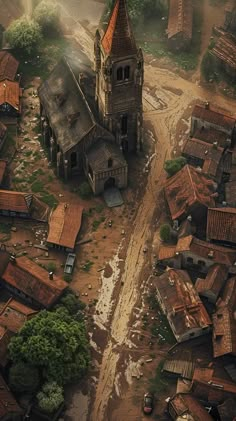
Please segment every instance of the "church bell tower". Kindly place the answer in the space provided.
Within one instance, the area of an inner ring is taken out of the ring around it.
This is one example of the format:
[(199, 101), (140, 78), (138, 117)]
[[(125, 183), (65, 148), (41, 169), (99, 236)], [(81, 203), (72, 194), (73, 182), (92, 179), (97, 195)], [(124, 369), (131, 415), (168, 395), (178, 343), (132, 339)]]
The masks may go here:
[(102, 124), (115, 135), (116, 142), (124, 152), (134, 152), (142, 149), (142, 97), (143, 75), (143, 57), (142, 50), (137, 48), (128, 13), (126, 0), (116, 0), (115, 4), (108, 23), (105, 33), (96, 32), (94, 46), (94, 53), (96, 77), (96, 98), (100, 119)]

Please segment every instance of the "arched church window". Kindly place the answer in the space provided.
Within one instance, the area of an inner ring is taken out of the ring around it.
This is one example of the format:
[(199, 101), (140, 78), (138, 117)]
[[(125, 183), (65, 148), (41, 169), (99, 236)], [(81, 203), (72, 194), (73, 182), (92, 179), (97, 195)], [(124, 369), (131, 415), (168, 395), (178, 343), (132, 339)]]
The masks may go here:
[(121, 135), (125, 135), (127, 134), (128, 126), (128, 117), (127, 115), (123, 115), (121, 118)]
[(127, 80), (130, 78), (130, 66), (125, 66), (124, 71), (124, 79)]
[(77, 154), (76, 152), (72, 152), (71, 155), (71, 168), (73, 168), (77, 166)]
[(122, 81), (123, 79), (123, 68), (121, 67), (120, 66), (117, 70), (117, 81)]

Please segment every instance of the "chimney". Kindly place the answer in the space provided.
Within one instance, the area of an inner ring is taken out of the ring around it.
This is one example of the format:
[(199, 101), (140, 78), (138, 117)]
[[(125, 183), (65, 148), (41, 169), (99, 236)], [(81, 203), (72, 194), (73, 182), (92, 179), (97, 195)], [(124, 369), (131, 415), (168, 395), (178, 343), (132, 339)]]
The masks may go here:
[(209, 102), (205, 102), (205, 109), (208, 110), (209, 110), (210, 106)]
[(53, 272), (51, 272), (53, 271), (49, 272), (49, 280), (51, 280), (52, 282), (53, 278)]

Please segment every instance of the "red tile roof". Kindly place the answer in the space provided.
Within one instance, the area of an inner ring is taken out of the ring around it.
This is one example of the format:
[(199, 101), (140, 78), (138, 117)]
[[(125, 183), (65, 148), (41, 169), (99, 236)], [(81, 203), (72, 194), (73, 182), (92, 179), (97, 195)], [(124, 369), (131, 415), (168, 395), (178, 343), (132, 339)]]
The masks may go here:
[(230, 113), (226, 111), (222, 112), (218, 110), (211, 105), (207, 107), (206, 107), (202, 105), (195, 105), (195, 106), (192, 113), (192, 117), (211, 123), (219, 127), (221, 127), (227, 130), (232, 130), (235, 126), (236, 121), (236, 117), (231, 115), (230, 114)]
[(68, 284), (56, 276), (54, 274), (53, 280), (49, 280), (48, 272), (26, 257), (22, 256), (15, 259), (15, 262), (9, 262), (2, 276), (4, 282), (24, 293), (24, 294), (32, 299), (42, 307), (49, 308), (56, 302), (63, 292), (68, 286)]
[(168, 203), (172, 219), (177, 219), (191, 212), (191, 208), (195, 207), (199, 205), (206, 207), (213, 207), (215, 203), (213, 195), (215, 190), (215, 183), (211, 180), (207, 179), (204, 175), (200, 173), (194, 168), (189, 165), (185, 165), (181, 170), (167, 180), (164, 187), (166, 199)]
[(183, 393), (183, 394), (179, 393), (169, 400), (168, 405), (169, 411), (171, 415), (174, 412), (176, 416), (174, 419), (179, 419), (183, 420), (184, 419), (188, 420), (201, 421), (212, 421), (213, 419), (206, 410), (192, 395)]
[(17, 333), (27, 320), (28, 320), (33, 316), (37, 314), (37, 311), (36, 311), (29, 307), (25, 305), (24, 305), (12, 298), (10, 298), (0, 312), (0, 325), (3, 326), (9, 330), (14, 333)]
[(19, 63), (9, 52), (5, 51), (0, 51), (0, 81), (7, 79), (14, 82), (16, 75), (19, 65)]
[(198, 293), (204, 293), (204, 291), (211, 291), (216, 297), (217, 298), (222, 288), (223, 287), (228, 275), (228, 270), (226, 266), (218, 264), (213, 264), (209, 269), (207, 275), (205, 279), (197, 279), (196, 283), (195, 284), (195, 289), (196, 287)]
[(167, 31), (169, 39), (177, 34), (181, 33), (188, 39), (192, 39), (192, 27), (193, 15), (192, 0), (170, 0), (169, 13), (168, 23), (168, 27)]
[(127, 56), (132, 55), (137, 53), (137, 49), (136, 44), (132, 30), (130, 21), (128, 13), (126, 0), (116, 0), (113, 10), (111, 14), (109, 22), (101, 43), (104, 50), (107, 55), (114, 56)]
[(225, 64), (235, 70), (236, 70), (236, 44), (235, 37), (234, 37), (229, 34), (225, 34), (220, 37), (217, 41), (214, 47), (210, 52)]
[(179, 340), (177, 336), (182, 335), (195, 328), (209, 327), (212, 323), (210, 318), (194, 287), (188, 274), (186, 271), (174, 269), (168, 269), (164, 274), (155, 279), (155, 284), (157, 291), (157, 296), (160, 296), (168, 318), (171, 322), (172, 326), (174, 326), (176, 338)]
[(195, 368), (194, 374), (193, 376), (192, 393), (200, 399), (206, 400), (206, 401), (219, 403), (223, 402), (226, 398), (230, 398), (236, 394), (236, 384), (230, 381), (214, 376), (214, 370), (207, 368)]
[(227, 280), (225, 287), (223, 291), (222, 297), (218, 299), (217, 303), (217, 307), (223, 307), (227, 306), (230, 310), (234, 311), (236, 307), (236, 276), (234, 276)]
[(9, 211), (20, 212), (29, 214), (30, 212), (30, 208), (32, 203), (33, 195), (30, 193), (25, 193), (21, 192), (4, 190), (0, 190), (0, 209), (3, 210)]
[(213, 323), (213, 334), (212, 338), (213, 344), (213, 353), (215, 358), (230, 353), (236, 354), (236, 320), (234, 316), (234, 312), (229, 309), (226, 305), (225, 307), (221, 307), (216, 310), (212, 317)]
[(207, 223), (207, 238), (210, 240), (215, 240), (229, 242), (236, 244), (236, 208), (223, 207), (225, 208), (208, 208)]
[(47, 240), (48, 243), (56, 244), (70, 249), (74, 249), (77, 236), (81, 227), (83, 207), (75, 204), (60, 203), (57, 207), (53, 212), (50, 219), (49, 224), (49, 234)]
[(2, 420), (7, 419), (5, 420), (15, 419), (14, 417), (23, 415), (23, 410), (20, 408), (12, 394), (8, 388), (7, 384), (6, 384), (1, 375), (0, 376), (0, 419)]
[(193, 134), (194, 134), (194, 138), (196, 138), (208, 143), (212, 144), (216, 141), (220, 147), (224, 148), (230, 145), (231, 142), (228, 141), (229, 137), (230, 136), (226, 133), (222, 132), (213, 128), (208, 129), (206, 128), (199, 128), (201, 129), (196, 129)]
[(158, 258), (159, 260), (163, 260), (172, 258), (176, 256), (176, 245), (172, 245), (174, 246), (160, 246), (158, 254)]
[(6, 80), (0, 82), (0, 105), (6, 103), (10, 105), (19, 113), (21, 112), (21, 106), (20, 99), (22, 95), (22, 90), (20, 87), (18, 82), (14, 82)]

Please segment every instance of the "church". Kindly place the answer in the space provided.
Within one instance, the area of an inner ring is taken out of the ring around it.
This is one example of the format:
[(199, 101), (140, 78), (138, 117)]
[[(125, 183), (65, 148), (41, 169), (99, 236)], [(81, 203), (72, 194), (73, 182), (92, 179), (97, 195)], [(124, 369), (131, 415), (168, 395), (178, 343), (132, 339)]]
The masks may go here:
[(128, 166), (125, 157), (142, 149), (142, 93), (144, 66), (142, 50), (137, 48), (128, 13), (126, 0), (116, 0), (106, 30), (97, 30), (94, 42), (94, 70), (83, 66), (77, 67), (65, 57), (59, 62), (47, 79), (39, 88), (38, 93), (40, 102), (41, 122), (44, 145), (49, 148), (51, 161), (56, 165), (58, 175), (66, 180), (84, 172), (95, 195), (100, 194), (107, 188), (115, 186), (120, 189), (127, 187)]

